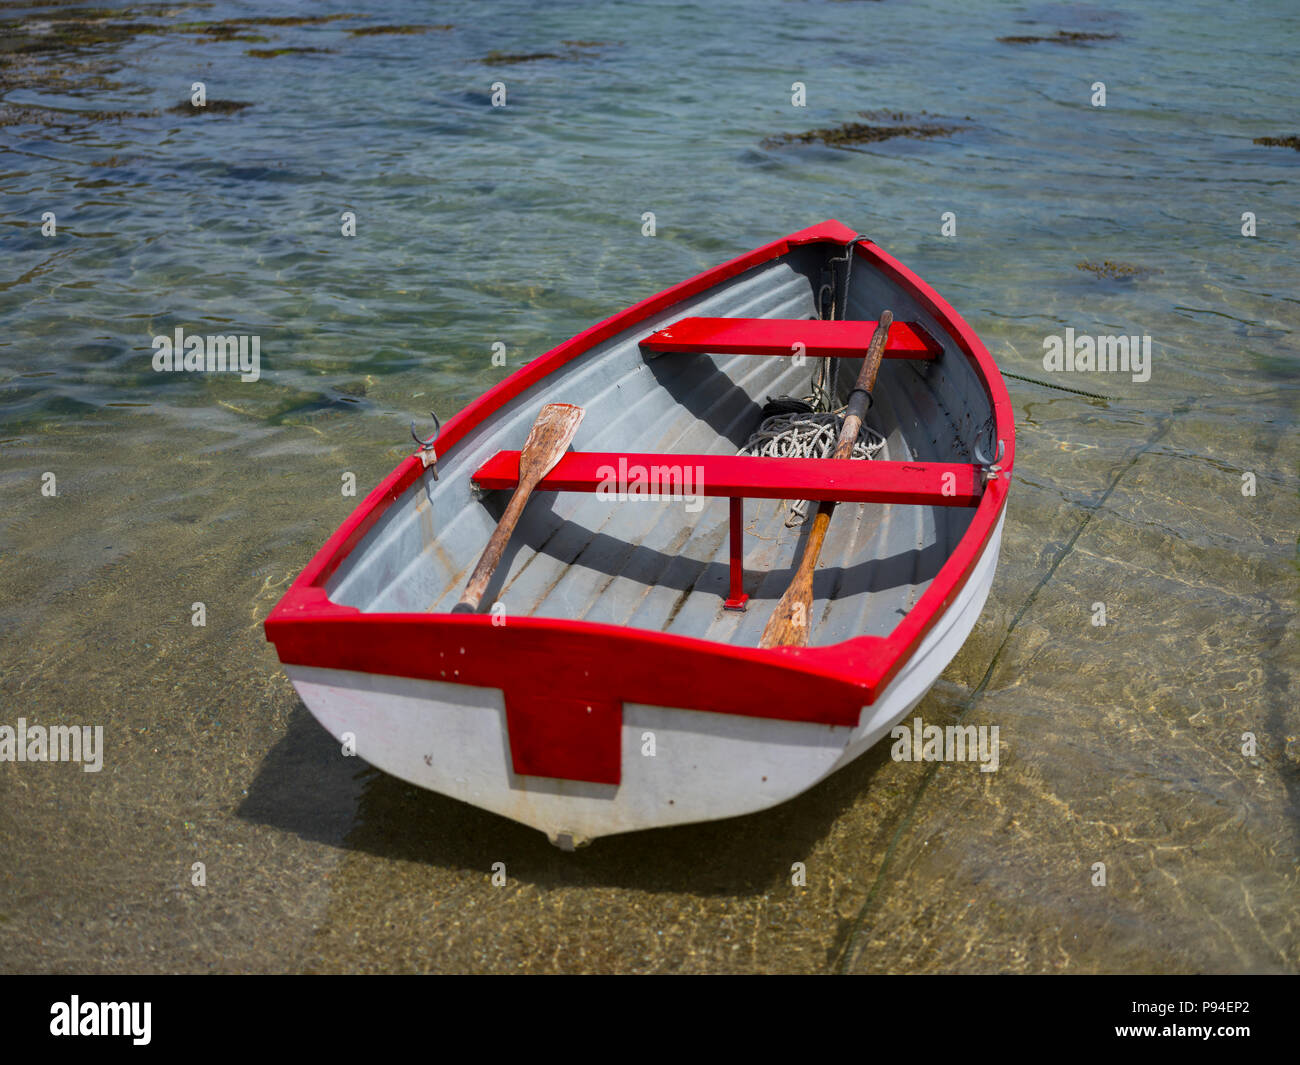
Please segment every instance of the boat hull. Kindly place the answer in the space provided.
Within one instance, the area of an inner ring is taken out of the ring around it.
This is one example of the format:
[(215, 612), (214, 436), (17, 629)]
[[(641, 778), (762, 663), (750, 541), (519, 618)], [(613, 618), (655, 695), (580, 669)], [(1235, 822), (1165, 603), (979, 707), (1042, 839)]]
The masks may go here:
[[(868, 749), (914, 708), (960, 648), (981, 614), (995, 571), (1015, 446), (1010, 403), (993, 361), (971, 330), (929, 286), (878, 248), (833, 221), (767, 245), (629, 308), (526, 365), (448, 422), (437, 441), (438, 480), (426, 455), (412, 455), (375, 489), (311, 561), (267, 619), (266, 632), (305, 705), (350, 753), (401, 779), (535, 827), (566, 848), (614, 833), (749, 814), (797, 796)], [(805, 335), (837, 345), (839, 399), (854, 378), (853, 353), (881, 307), (896, 309), (906, 329), (880, 377), (870, 423), (885, 442), (881, 460), (821, 467), (822, 460), (735, 459), (736, 446), (755, 425), (765, 396), (801, 387), (811, 369), (779, 354), (788, 340)], [(542, 401), (583, 404), (589, 411), (574, 446), (527, 509), (481, 614), (450, 612), (509, 492), (512, 459)], [(816, 498), (840, 499), (815, 582), (809, 646), (761, 649), (757, 636), (789, 579), (802, 540), (783, 524), (791, 484)], [(672, 461), (687, 458), (713, 474), (700, 506), (596, 499), (589, 466), (629, 456), (628, 447)], [(826, 268), (853, 255), (859, 263), (837, 316), (816, 307)], [(973, 461), (987, 440), (1002, 453), (997, 467)], [(749, 609), (731, 610), (743, 582)]]
[(777, 720), (633, 703), (624, 705), (620, 740), (622, 777), (619, 785), (523, 776), (512, 771), (504, 695), (501, 689), (287, 664), (285, 670), (307, 708), (347, 751), (395, 777), (541, 830), (554, 843), (568, 850), (610, 834), (739, 816), (765, 809), (796, 797), (871, 748), (914, 709), (964, 643), (980, 617), (996, 572), (1003, 517), (958, 598), (909, 660), (852, 727)]

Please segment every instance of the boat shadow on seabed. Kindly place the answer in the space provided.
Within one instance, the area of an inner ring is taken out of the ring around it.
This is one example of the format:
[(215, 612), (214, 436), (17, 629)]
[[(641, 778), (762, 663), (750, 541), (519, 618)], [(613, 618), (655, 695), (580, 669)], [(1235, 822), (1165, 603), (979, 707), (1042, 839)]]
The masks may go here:
[(506, 861), (511, 877), (542, 887), (585, 885), (704, 895), (760, 895), (790, 878), (792, 863), (805, 860), (843, 812), (857, 801), (889, 757), (889, 744), (882, 744), (805, 793), (776, 807), (737, 818), (608, 836), (572, 854), (555, 849), (542, 832), (481, 809), (407, 783), (367, 766), (360, 758), (342, 756), (339, 745), (298, 701), (284, 735), (266, 756), (236, 813), (238, 817), (332, 846), (388, 859), (487, 872), (495, 861)]

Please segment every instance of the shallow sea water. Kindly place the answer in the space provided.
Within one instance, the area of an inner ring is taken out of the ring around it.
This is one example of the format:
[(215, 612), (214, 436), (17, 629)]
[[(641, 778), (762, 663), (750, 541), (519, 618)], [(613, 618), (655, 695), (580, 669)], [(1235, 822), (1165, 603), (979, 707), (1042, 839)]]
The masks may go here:
[[(0, 723), (104, 724), (105, 767), (0, 763), (0, 969), (7, 971), (408, 971), (1293, 972), (1300, 968), (1300, 721), (1296, 635), (1298, 152), (1251, 140), (1296, 134), (1293, 5), (784, 2), (653, 5), (109, 4), (116, 11), (0, 4)], [(1042, 378), (1043, 337), (1059, 332), (1148, 334), (1154, 349), (1152, 378), (1057, 374), (1052, 381), (1113, 397), (1090, 400), (1011, 379), (1019, 447), (998, 576), (980, 625), (917, 712), (926, 722), (998, 725), (1002, 767), (894, 763), (882, 746), (796, 800), (748, 818), (605, 839), (567, 856), (535, 832), (344, 760), (285, 680), (260, 624), (290, 580), (357, 502), (339, 491), (350, 471), (362, 496), (410, 450), (407, 422), (451, 413), (522, 363), (619, 308), (752, 247), (831, 216), (866, 233), (934, 284), (978, 331), (1004, 370)], [(152, 372), (150, 340), (175, 329), (261, 334), (262, 380)], [(880, 109), (963, 126), (953, 136), (847, 148), (762, 145), (767, 137), (848, 122)], [(198, 79), (212, 99), (252, 103), (234, 114), (173, 114)], [(194, 23), (352, 13), (362, 18), (204, 29)], [(1061, 30), (1119, 36), (1075, 45), (997, 41)], [(1110, 259), (1144, 268), (1142, 276), (1108, 281), (1076, 266)], [(352, 35), (349, 29), (419, 21), (428, 32)], [(356, 212), (357, 237), (339, 235), (340, 212)], [(506, 82), (508, 107), (490, 107), (492, 82)], [(790, 106), (791, 82), (807, 84), (808, 107)], [(485, 64), (492, 52), (553, 57)], [(56, 212), (58, 236), (41, 236), (42, 212)], [(509, 367), (491, 365), (493, 342), (507, 345)], [(491, 886), (492, 863), (506, 862), (507, 886)], [(206, 604), (207, 627), (190, 625), (192, 603)]]

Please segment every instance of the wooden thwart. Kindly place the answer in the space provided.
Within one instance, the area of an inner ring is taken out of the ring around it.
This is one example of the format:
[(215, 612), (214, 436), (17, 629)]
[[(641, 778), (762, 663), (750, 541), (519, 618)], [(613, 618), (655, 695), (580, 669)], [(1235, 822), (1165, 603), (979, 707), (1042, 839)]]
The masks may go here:
[[(631, 497), (653, 495), (668, 499), (685, 487), (691, 494), (708, 497), (755, 498), (969, 507), (977, 505), (984, 491), (981, 467), (970, 463), (842, 460), (807, 458), (773, 458), (672, 453), (567, 452), (533, 490), (594, 493), (604, 489)], [(483, 490), (510, 490), (519, 483), (519, 451), (501, 451), (490, 458), (471, 476), (472, 485)]]
[[(810, 358), (832, 357), (861, 358), (878, 330), (876, 321), (813, 320), (753, 318), (687, 317), (654, 333), (640, 343), (644, 350), (660, 353), (698, 353), (790, 356), (800, 352)], [(943, 347), (918, 322), (898, 322), (890, 329), (883, 357), (931, 360), (942, 354)]]

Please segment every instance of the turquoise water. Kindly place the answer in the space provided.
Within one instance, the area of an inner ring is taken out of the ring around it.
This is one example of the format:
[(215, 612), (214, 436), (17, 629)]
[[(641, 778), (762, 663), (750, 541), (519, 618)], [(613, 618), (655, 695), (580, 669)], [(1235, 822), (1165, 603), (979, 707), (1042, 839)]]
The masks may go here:
[[(1299, 967), (1300, 721), (1296, 708), (1297, 151), (1252, 140), (1296, 135), (1295, 5), (884, 3), (364, 4), (366, 15), (290, 26), (264, 20), (351, 14), (348, 4), (0, 5), (0, 634), (0, 718), (106, 725), (105, 770), (0, 763), (0, 967), (11, 970), (382, 969), (1293, 971)], [(981, 625), (919, 712), (928, 720), (999, 724), (1006, 751), (996, 778), (870, 756), (790, 805), (739, 821), (612, 839), (576, 856), (553, 854), (540, 835), (339, 761), (280, 673), (259, 624), (291, 578), (355, 504), (339, 487), (351, 472), (362, 495), (409, 450), (408, 421), (448, 415), (532, 357), (617, 309), (749, 248), (832, 216), (868, 235), (933, 283), (980, 334), (1004, 370), (1044, 379), (1043, 338), (1065, 332), (1150, 336), (1152, 376), (1060, 374), (1050, 380), (1113, 398), (1095, 401), (1012, 380), (1020, 447), (999, 576)], [(152, 340), (175, 331), (260, 336), (260, 378), (154, 372)], [(949, 135), (838, 147), (763, 142), (887, 111), (959, 128)], [(175, 114), (197, 80), (232, 113)], [(1061, 31), (1118, 36), (1084, 42), (999, 43)], [(1110, 260), (1138, 271), (1115, 279), (1078, 267)], [(351, 29), (406, 24), (426, 32), (353, 35)], [(512, 871), (504, 890), (487, 881), (496, 860)], [(1109, 887), (1090, 885), (1094, 862), (1109, 863)], [(206, 888), (189, 882), (194, 860), (210, 869)], [(1107, 602), (1108, 626), (1089, 623), (1095, 601)], [(794, 861), (808, 866), (807, 886), (790, 885)], [(486, 63), (496, 53), (550, 57)]]

